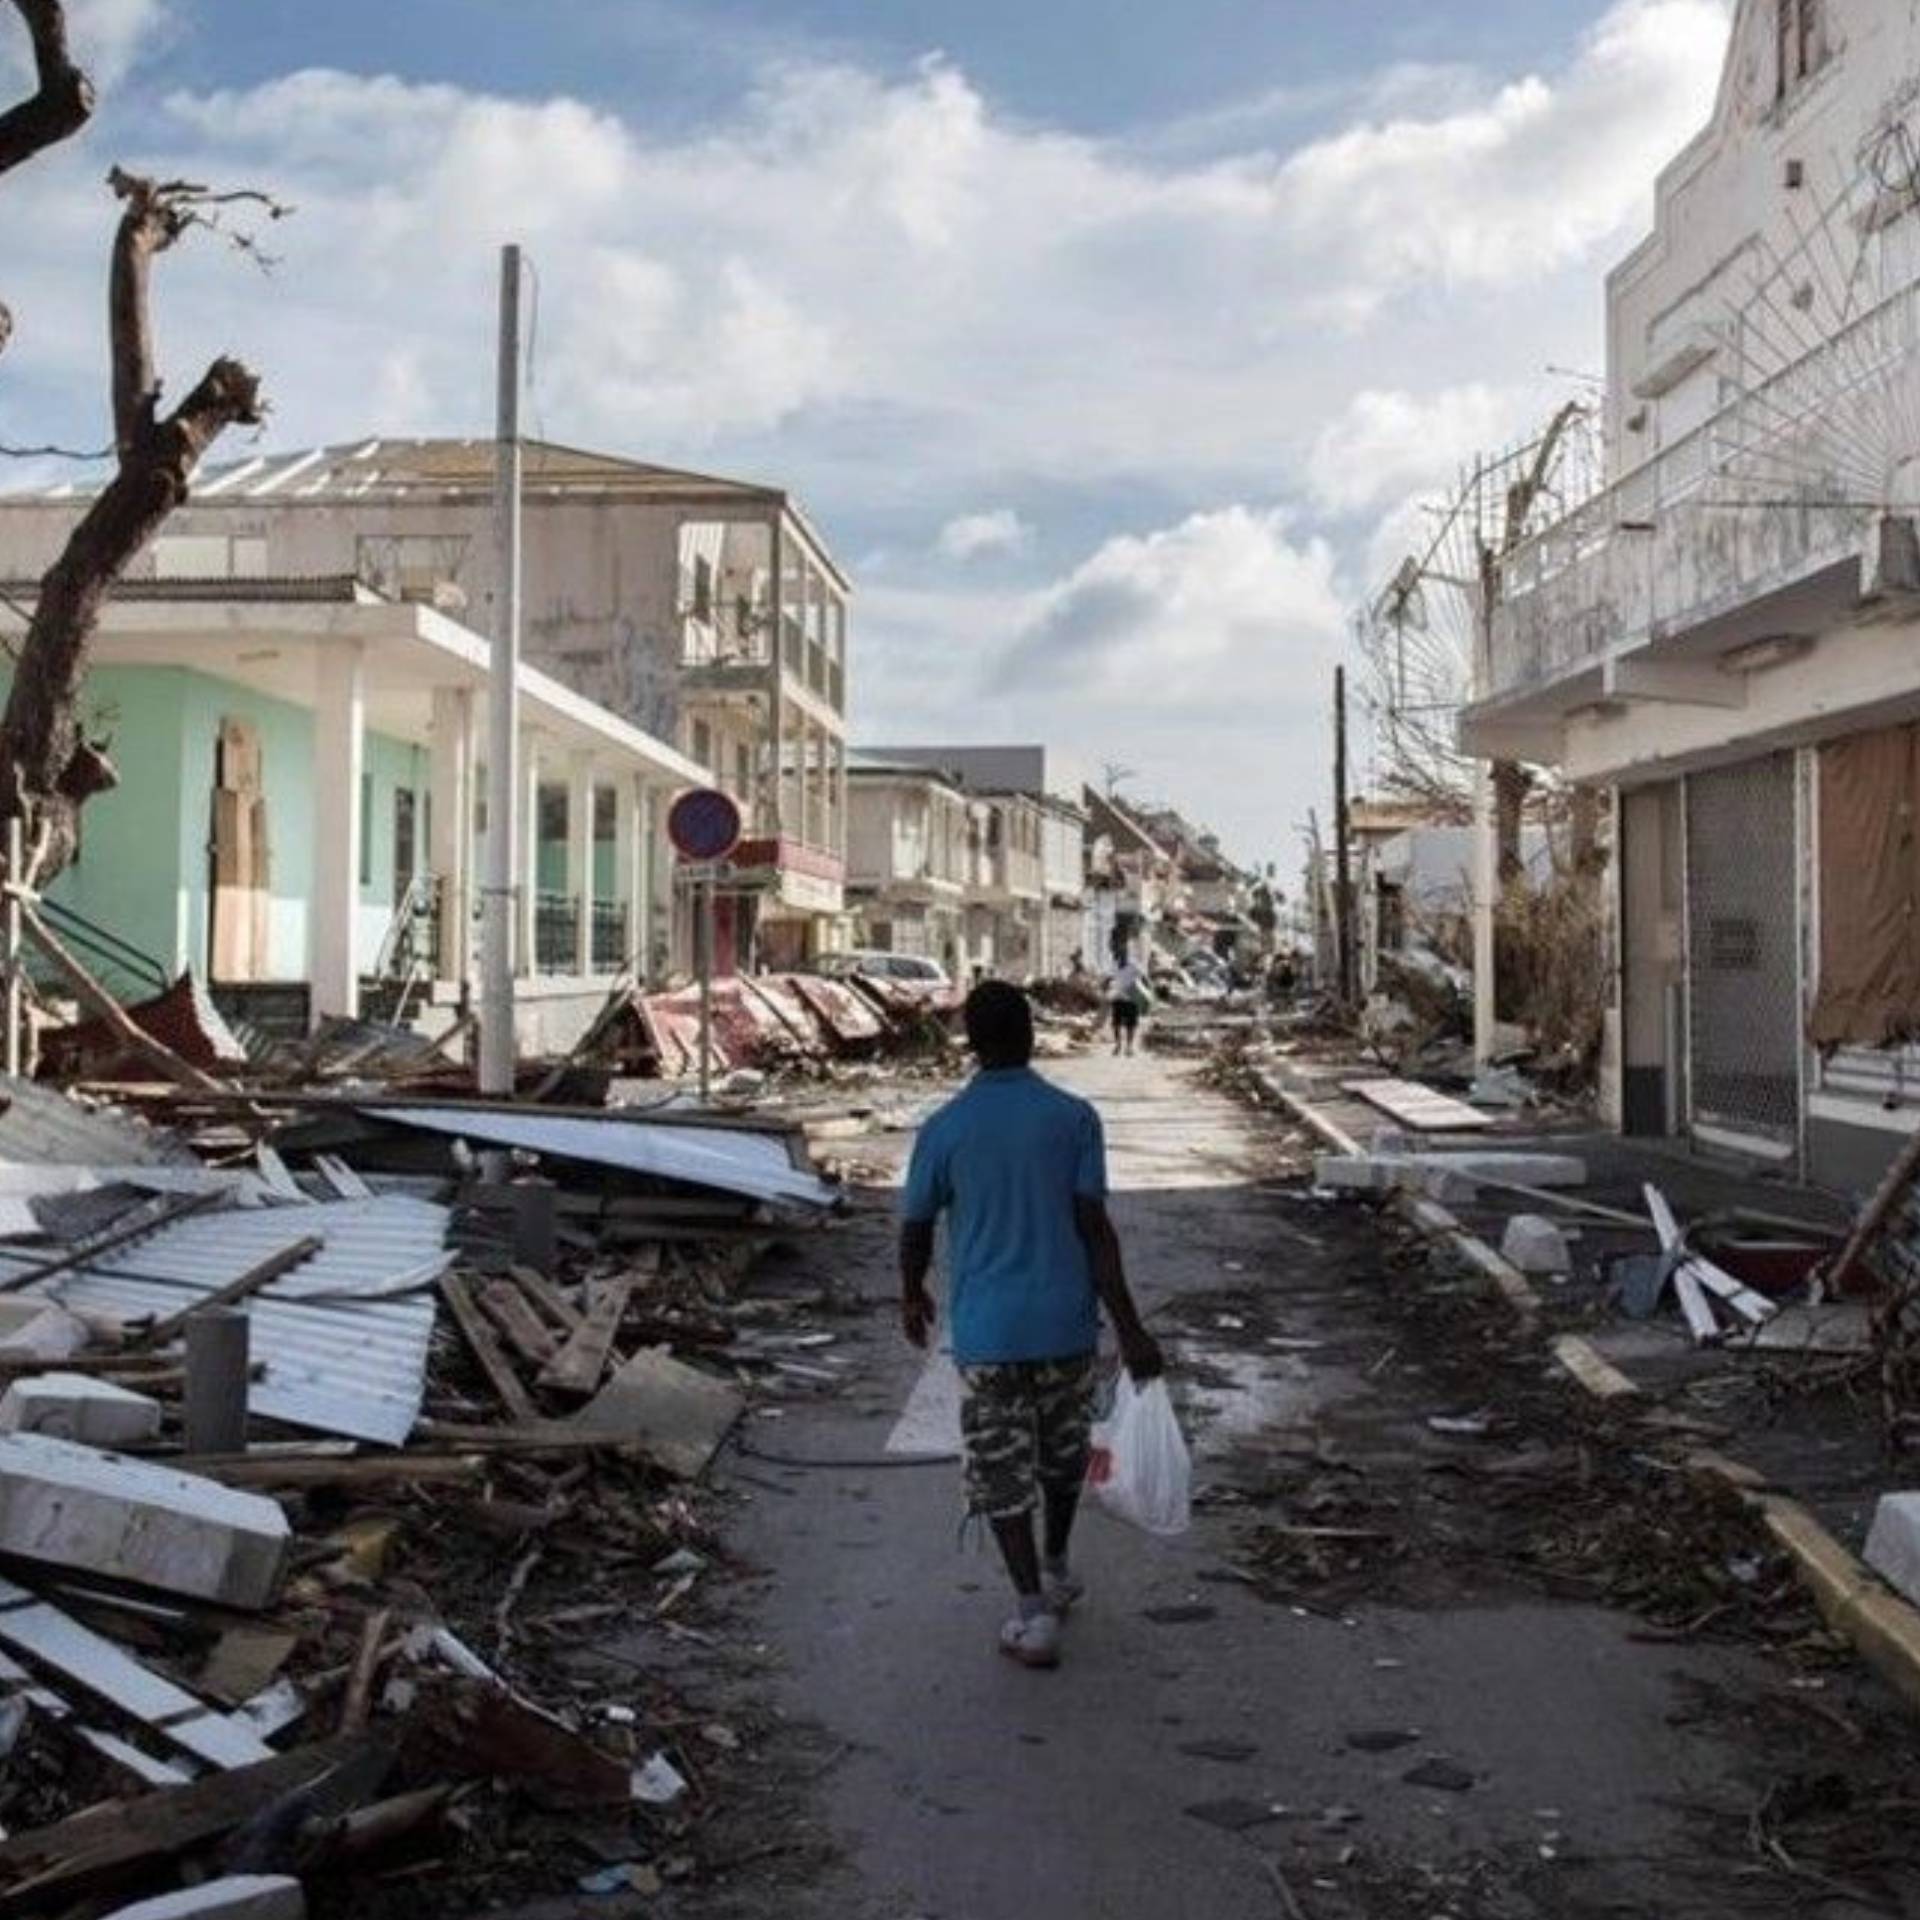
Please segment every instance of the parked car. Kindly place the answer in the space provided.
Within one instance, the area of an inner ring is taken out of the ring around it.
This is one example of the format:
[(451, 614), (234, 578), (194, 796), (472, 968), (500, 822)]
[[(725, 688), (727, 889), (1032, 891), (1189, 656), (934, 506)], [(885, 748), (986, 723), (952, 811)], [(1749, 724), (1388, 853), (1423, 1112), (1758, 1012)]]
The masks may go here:
[(854, 974), (887, 979), (931, 990), (948, 989), (952, 984), (950, 976), (938, 962), (923, 956), (900, 954), (876, 950), (853, 950), (847, 952), (823, 956), (818, 964), (820, 973), (838, 977)]

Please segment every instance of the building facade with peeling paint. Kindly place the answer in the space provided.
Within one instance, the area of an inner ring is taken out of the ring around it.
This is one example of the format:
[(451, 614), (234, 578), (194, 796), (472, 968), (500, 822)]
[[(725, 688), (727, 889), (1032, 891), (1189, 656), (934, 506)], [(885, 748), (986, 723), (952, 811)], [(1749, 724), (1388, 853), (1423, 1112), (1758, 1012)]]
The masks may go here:
[[(775, 488), (528, 441), (524, 449), (523, 658), (554, 680), (684, 755), (740, 802), (747, 830), (720, 903), (719, 951), (728, 962), (796, 965), (838, 942), (844, 902), (848, 580), (794, 498)], [(489, 634), (496, 588), (492, 512), (494, 443), (480, 440), (372, 440), (237, 461), (203, 473), (190, 500), (131, 571), (136, 579), (356, 578), (390, 599), (426, 604)], [(77, 495), (58, 494), (0, 500), (0, 576), (37, 578), (85, 504)], [(524, 745), (549, 815), (562, 820), (576, 773), (562, 744), (533, 729)], [(685, 927), (664, 963), (691, 964)]]
[(1920, 9), (1909, 0), (1741, 0), (1712, 123), (1661, 174), (1653, 231), (1607, 281), (1606, 481), (1500, 555), (1462, 744), (1480, 755), (1548, 764), (1616, 795), (1616, 986), (1603, 1088), (1611, 1116), (1632, 1133), (1677, 1135), (1851, 1187), (1871, 1179), (1920, 1121), (1920, 745)]

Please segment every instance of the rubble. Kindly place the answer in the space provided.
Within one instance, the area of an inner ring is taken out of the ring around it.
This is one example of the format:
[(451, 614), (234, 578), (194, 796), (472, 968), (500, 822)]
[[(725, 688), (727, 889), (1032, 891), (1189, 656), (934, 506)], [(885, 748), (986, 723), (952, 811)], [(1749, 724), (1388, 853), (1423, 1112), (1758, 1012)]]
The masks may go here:
[(1511, 1264), (1529, 1276), (1562, 1279), (1569, 1277), (1573, 1269), (1572, 1252), (1565, 1233), (1556, 1223), (1538, 1215), (1520, 1214), (1509, 1218), (1499, 1251)]
[(163, 1408), (155, 1398), (89, 1375), (53, 1372), (14, 1381), (0, 1397), (0, 1432), (38, 1433), (109, 1449), (137, 1445), (158, 1436)]
[(0, 1551), (32, 1562), (131, 1581), (163, 1591), (242, 1608), (262, 1608), (274, 1598), (284, 1569), (290, 1529), (277, 1503), (188, 1474), (39, 1433), (0, 1434)]
[[(0, 1841), (0, 1913), (124, 1905), (129, 1913), (301, 1913), (301, 1881), (348, 1874), (432, 1837), (437, 1911), (450, 1915), (577, 1885), (582, 1874), (564, 1819), (585, 1807), (630, 1822), (629, 1887), (684, 1877), (713, 1806), (714, 1774), (753, 1756), (743, 1734), (710, 1712), (679, 1713), (668, 1674), (636, 1674), (631, 1700), (607, 1700), (607, 1668), (581, 1657), (596, 1633), (698, 1638), (700, 1597), (724, 1576), (700, 1480), (753, 1398), (831, 1391), (839, 1377), (805, 1301), (737, 1299), (757, 1253), (778, 1241), (832, 1230), (843, 1204), (795, 1120), (692, 1112), (465, 1101), (446, 1061), (338, 1029), (296, 1069), (390, 1067), (432, 1087), (429, 1096), (256, 1083), (244, 1101), (202, 1087), (130, 1094), (170, 1129), (24, 1087), (21, 1105), (43, 1123), (11, 1161), (9, 1110), (0, 1100), (0, 1411), (0, 1540), (13, 1580), (0, 1585), (0, 1724), (56, 1730), (34, 1828)], [(194, 1452), (184, 1357), (221, 1315), (241, 1316), (251, 1353), (224, 1394), (229, 1436)], [(854, 1040), (792, 1050), (786, 1065), (822, 1070), (892, 1020), (840, 983), (809, 982), (758, 1001), (789, 1028), (824, 1007)], [(538, 1246), (515, 1226), (514, 1197), (539, 1187), (547, 1206)], [(460, 1799), (490, 1780), (511, 1819), (463, 1820)], [(34, 1141), (62, 1143), (64, 1162), (26, 1152)]]
[(1920, 1493), (1901, 1492), (1883, 1495), (1877, 1503), (1864, 1554), (1865, 1563), (1907, 1599), (1920, 1605)]

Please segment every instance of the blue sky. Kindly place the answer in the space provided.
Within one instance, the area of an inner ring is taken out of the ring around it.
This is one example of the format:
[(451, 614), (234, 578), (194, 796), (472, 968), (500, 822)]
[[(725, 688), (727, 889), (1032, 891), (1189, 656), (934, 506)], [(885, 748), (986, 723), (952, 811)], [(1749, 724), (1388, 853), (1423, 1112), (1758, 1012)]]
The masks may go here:
[(1601, 275), (1645, 225), (1654, 173), (1706, 115), (1724, 41), (1728, 0), (1073, 0), (547, 0), (73, 0), (80, 40), (106, 80), (104, 111), (83, 144), (7, 182), (6, 292), (22, 323), (0, 387), (0, 436), (97, 442), (103, 398), (98, 308), (110, 159), (271, 188), (298, 205), (270, 279), (204, 244), (162, 262), (158, 303), (167, 363), (183, 381), (211, 351), (236, 349), (261, 368), (275, 403), (270, 446), (387, 432), (485, 431), (490, 405), (491, 274), (500, 241), (523, 240), (541, 276), (534, 420), (555, 438), (780, 482), (798, 492), (856, 579), (855, 721), (867, 738), (1042, 738), (1217, 823), (1243, 857), (1295, 861), (1295, 824), (1324, 799), (1326, 690), (1351, 611), (1389, 573), (1464, 458), (1523, 432), (1570, 391), (1554, 367), (1598, 367)]

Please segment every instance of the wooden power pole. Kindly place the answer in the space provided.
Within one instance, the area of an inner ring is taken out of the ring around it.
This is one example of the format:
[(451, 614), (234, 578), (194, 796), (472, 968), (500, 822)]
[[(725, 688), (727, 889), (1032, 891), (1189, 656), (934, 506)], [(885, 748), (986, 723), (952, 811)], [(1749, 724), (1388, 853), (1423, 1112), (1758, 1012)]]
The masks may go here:
[(1339, 997), (1342, 1005), (1351, 1008), (1356, 1002), (1355, 959), (1353, 936), (1353, 906), (1350, 861), (1345, 670), (1343, 665), (1335, 668), (1334, 709), (1334, 823), (1336, 945)]

